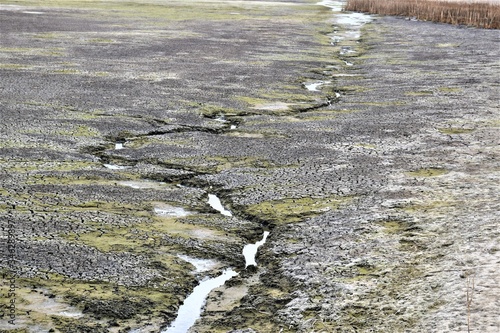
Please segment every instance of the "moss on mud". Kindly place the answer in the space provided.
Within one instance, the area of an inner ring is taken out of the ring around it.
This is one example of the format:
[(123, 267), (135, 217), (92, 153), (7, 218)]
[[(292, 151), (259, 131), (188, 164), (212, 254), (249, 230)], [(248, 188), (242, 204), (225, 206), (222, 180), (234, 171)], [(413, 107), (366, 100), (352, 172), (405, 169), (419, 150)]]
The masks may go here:
[(216, 167), (213, 167), (213, 171), (219, 172), (235, 168), (243, 167), (262, 168), (267, 169), (272, 168), (277, 166), (269, 160), (257, 157), (253, 157), (249, 156), (244, 158), (227, 156), (222, 156), (208, 157), (208, 156), (204, 159), (210, 162), (212, 161), (216, 163)]
[(332, 197), (320, 198), (305, 197), (299, 198), (286, 198), (281, 200), (267, 201), (252, 205), (247, 206), (244, 210), (249, 215), (258, 217), (263, 220), (278, 224), (283, 224), (287, 223), (300, 222), (304, 220), (315, 216), (330, 210), (336, 209), (340, 207), (340, 205), (350, 202), (353, 197), (330, 196)]
[(447, 128), (438, 128), (439, 132), (443, 133), (444, 134), (454, 135), (461, 134), (466, 134), (471, 133), (475, 131), (475, 129), (467, 128), (463, 128), (449, 127)]
[(398, 234), (408, 229), (412, 224), (409, 223), (405, 221), (395, 220), (391, 220), (387, 221), (380, 221), (376, 223), (380, 225), (383, 227), (383, 231), (388, 234)]
[(408, 172), (406, 173), (410, 176), (419, 177), (431, 177), (440, 176), (445, 174), (449, 172), (449, 171), (443, 168), (424, 168), (420, 169)]
[[(174, 318), (176, 309), (182, 300), (177, 295), (179, 290), (190, 289), (196, 283), (193, 276), (189, 274), (189, 266), (177, 264), (175, 260), (171, 259), (168, 266), (163, 265), (165, 276), (174, 274), (178, 279), (173, 280), (166, 277), (163, 281), (159, 280), (150, 286), (126, 287), (115, 283), (99, 281), (82, 281), (68, 278), (62, 275), (50, 273), (42, 274), (37, 277), (17, 279), (18, 310), (29, 311), (23, 319), (45, 330), (54, 329), (61, 332), (109, 332), (109, 327), (132, 327), (137, 325), (137, 319), (155, 321), (159, 319), (170, 321)], [(68, 316), (68, 311), (74, 314)]]

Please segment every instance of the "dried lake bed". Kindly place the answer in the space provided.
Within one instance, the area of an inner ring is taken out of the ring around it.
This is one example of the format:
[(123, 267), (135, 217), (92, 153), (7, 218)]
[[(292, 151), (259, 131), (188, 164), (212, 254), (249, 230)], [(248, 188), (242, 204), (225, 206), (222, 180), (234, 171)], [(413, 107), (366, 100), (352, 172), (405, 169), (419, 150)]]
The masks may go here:
[[(231, 278), (209, 294), (201, 316), (189, 332), (468, 332), (499, 332), (500, 208), (499, 34), (495, 31), (338, 12), (342, 2), (292, 1), (43, 1), (3, 1), (0, 7), (0, 238), (1, 269), (0, 332), (161, 332), (173, 323), (183, 303), (200, 284), (230, 272)], [(242, 252), (251, 244), (260, 245), (253, 266)], [(10, 324), (9, 303), (15, 298), (15, 322)], [(13, 280), (16, 294), (8, 296)]]

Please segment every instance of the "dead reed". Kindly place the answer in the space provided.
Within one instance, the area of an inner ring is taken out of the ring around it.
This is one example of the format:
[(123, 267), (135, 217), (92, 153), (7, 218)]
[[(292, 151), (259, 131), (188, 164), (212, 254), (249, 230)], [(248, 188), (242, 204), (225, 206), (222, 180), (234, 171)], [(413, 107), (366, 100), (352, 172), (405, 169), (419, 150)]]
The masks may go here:
[(475, 286), (475, 275), (473, 274), (471, 278), (471, 276), (467, 276), (467, 280), (466, 281), (467, 285), (466, 294), (467, 314), (467, 325), (468, 333), (471, 333), (471, 323), (470, 318), (471, 312), (471, 308)]
[(426, 0), (348, 0), (344, 10), (352, 11), (365, 12), (375, 14), (399, 16), (414, 17), (419, 20), (447, 23), (459, 25), (466, 25), (489, 29), (500, 29), (500, 4), (496, 3), (472, 1), (462, 1), (458, 0), (454, 1)]

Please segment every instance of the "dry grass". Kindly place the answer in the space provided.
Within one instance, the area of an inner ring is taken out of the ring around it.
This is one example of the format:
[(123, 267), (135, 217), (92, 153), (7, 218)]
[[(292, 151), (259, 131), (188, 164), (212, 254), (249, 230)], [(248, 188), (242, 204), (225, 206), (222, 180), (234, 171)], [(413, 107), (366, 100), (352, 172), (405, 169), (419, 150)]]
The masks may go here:
[(463, 1), (457, 0), (453, 1), (427, 0), (348, 0), (346, 5), (345, 10), (351, 11), (366, 12), (376, 14), (414, 17), (420, 20), (472, 26), (489, 29), (500, 29), (500, 3), (491, 1)]
[(471, 307), (475, 286), (475, 280), (474, 282), (475, 275), (472, 275), (472, 277), (468, 276), (466, 281), (467, 283), (466, 295), (467, 299), (467, 323), (468, 333), (472, 332), (471, 331), (471, 321), (470, 323)]

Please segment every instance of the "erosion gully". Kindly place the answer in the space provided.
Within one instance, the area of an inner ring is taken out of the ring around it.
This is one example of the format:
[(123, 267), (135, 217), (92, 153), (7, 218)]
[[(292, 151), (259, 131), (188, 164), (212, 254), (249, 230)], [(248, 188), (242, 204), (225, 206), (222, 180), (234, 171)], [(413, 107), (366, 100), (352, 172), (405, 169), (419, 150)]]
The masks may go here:
[[(163, 329), (161, 333), (186, 333), (201, 316), (206, 299), (212, 290), (222, 286), (229, 280), (239, 274), (233, 267), (226, 268), (217, 276), (211, 277), (208, 273), (221, 264), (217, 260), (196, 258), (179, 254), (179, 258), (192, 264), (196, 269), (195, 273), (202, 276), (199, 283), (187, 297), (178, 310), (177, 317), (167, 328)], [(343, 28), (341, 32), (335, 29), (330, 35), (332, 46), (342, 45), (344, 41), (350, 41), (349, 46), (342, 46), (338, 56), (351, 55), (357, 52), (351, 42), (360, 39), (360, 27), (371, 20), (369, 15), (357, 13), (342, 12), (344, 1), (336, 1), (324, 0), (316, 4), (327, 7), (332, 9), (332, 23)], [(245, 262), (245, 270), (250, 266), (257, 266), (256, 258), (259, 247), (263, 246), (271, 232), (267, 230), (262, 233), (262, 239), (254, 243), (247, 244), (243, 247), (242, 252)], [(158, 216), (181, 217), (194, 213), (181, 208), (168, 205), (155, 207), (154, 211)], [(219, 197), (215, 194), (207, 192), (207, 203), (214, 209), (227, 218), (231, 218), (233, 213), (225, 208)], [(309, 91), (318, 91), (323, 86), (331, 84), (330, 80), (318, 80), (310, 82), (303, 82), (303, 87)], [(159, 182), (151, 179), (138, 182), (123, 182), (122, 185), (137, 188), (148, 188)], [(215, 119), (225, 124), (225, 129), (218, 133), (236, 129), (238, 125), (221, 116)], [(103, 163), (104, 167), (118, 172), (131, 168), (133, 166)], [(127, 140), (116, 140), (114, 144), (114, 150), (124, 149), (127, 144)], [(128, 331), (132, 333), (142, 333), (141, 327)], [(343, 60), (348, 67), (354, 65), (346, 60)], [(156, 135), (161, 133), (147, 133), (146, 135)], [(103, 153), (99, 156), (104, 162)], [(338, 92), (336, 98), (341, 98)], [(201, 130), (195, 128), (189, 130)], [(135, 138), (127, 138), (132, 140)]]

